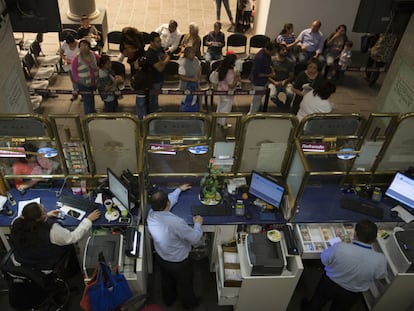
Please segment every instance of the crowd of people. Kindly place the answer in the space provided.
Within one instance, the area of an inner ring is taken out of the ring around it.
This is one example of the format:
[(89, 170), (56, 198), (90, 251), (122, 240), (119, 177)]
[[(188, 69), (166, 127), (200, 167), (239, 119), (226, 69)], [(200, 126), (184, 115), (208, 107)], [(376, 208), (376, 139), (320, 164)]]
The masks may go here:
[[(303, 30), (295, 36), (293, 23), (286, 23), (283, 27), (252, 59), (253, 64), (249, 77), (253, 87), (259, 94), (253, 95), (249, 113), (255, 113), (261, 110), (263, 90), (270, 88), (270, 98), (277, 106), (280, 111), (296, 114), (301, 110), (300, 118), (312, 113), (333, 111), (333, 104), (329, 102), (330, 109), (320, 109), (313, 100), (305, 109), (301, 109), (301, 101), (308, 92), (328, 88), (331, 95), (336, 89), (324, 82), (330, 81), (336, 84), (343, 80), (345, 70), (351, 64), (353, 42), (349, 41), (347, 35), (347, 25), (340, 25), (326, 38), (321, 31), (322, 23), (318, 18), (311, 22), (310, 27)], [(133, 27), (127, 27), (122, 30), (119, 60), (127, 59), (131, 74), (130, 78), (133, 89), (139, 92), (136, 97), (136, 110), (138, 118), (142, 119), (146, 114), (161, 111), (158, 102), (158, 94), (163, 87), (164, 73), (170, 60), (176, 60), (179, 65), (178, 75), (180, 82), (180, 90), (199, 90), (201, 75), (201, 60), (213, 65), (216, 60), (224, 63), (213, 69), (219, 72), (219, 80), (215, 85), (217, 90), (230, 91), (240, 86), (240, 66), (229, 65), (229, 59), (237, 64), (245, 61), (235, 56), (222, 55), (226, 42), (226, 35), (221, 31), (220, 14), (221, 4), (224, 4), (230, 22), (234, 23), (232, 14), (227, 5), (227, 1), (217, 0), (217, 19), (211, 31), (202, 39), (199, 34), (199, 29), (196, 23), (189, 24), (187, 33), (183, 34), (179, 30), (177, 21), (173, 20), (161, 25), (147, 36), (148, 46), (146, 46), (143, 33)], [(77, 39), (69, 35), (63, 43), (61, 53), (66, 64), (64, 68), (69, 72), (75, 90), (84, 90), (117, 91), (117, 85), (124, 83), (119, 76), (114, 75), (111, 71), (111, 59), (106, 59), (105, 69), (100, 66), (100, 55), (93, 51), (95, 41), (97, 47), (102, 39), (94, 26), (90, 25), (88, 19), (83, 16)], [(200, 110), (200, 96), (185, 95), (181, 101), (180, 111), (192, 112)], [(234, 96), (229, 95), (220, 97), (216, 112), (230, 112)], [(104, 112), (117, 112), (117, 97), (107, 95), (102, 97), (104, 101)], [(95, 112), (94, 96), (82, 94), (85, 114)], [(223, 118), (217, 123), (221, 127), (226, 128), (232, 126)], [(372, 75), (370, 86), (377, 81), (372, 82), (377, 76)], [(375, 65), (382, 66), (381, 62), (375, 60)], [(75, 94), (71, 100), (77, 99)], [(207, 49), (204, 53), (202, 46)]]

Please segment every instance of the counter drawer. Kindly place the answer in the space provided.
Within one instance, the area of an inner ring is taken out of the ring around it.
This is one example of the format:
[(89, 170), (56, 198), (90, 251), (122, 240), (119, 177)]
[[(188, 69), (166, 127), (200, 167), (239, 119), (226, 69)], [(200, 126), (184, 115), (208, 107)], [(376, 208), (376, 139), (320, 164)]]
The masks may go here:
[(216, 280), (218, 300), (218, 305), (235, 305), (237, 302), (240, 289), (241, 282), (236, 280), (225, 280), (225, 264), (223, 258), (223, 250), (221, 245), (217, 245), (218, 255), (218, 263), (216, 266)]

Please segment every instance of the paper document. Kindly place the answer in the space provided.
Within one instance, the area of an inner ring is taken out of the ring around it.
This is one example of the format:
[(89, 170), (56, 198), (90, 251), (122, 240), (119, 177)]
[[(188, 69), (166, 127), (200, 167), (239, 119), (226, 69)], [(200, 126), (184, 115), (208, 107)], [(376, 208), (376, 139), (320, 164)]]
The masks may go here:
[(23, 208), (28, 204), (34, 202), (40, 204), (40, 197), (30, 200), (20, 201), (18, 203), (18, 210), (16, 218), (20, 217), (22, 213)]
[(7, 201), (7, 197), (5, 196), (1, 196), (0, 194), (0, 211), (3, 210), (4, 206)]
[(65, 205), (64, 205), (59, 209), (66, 215), (68, 215), (79, 220), (82, 220), (86, 214), (86, 212), (80, 209), (79, 209)]

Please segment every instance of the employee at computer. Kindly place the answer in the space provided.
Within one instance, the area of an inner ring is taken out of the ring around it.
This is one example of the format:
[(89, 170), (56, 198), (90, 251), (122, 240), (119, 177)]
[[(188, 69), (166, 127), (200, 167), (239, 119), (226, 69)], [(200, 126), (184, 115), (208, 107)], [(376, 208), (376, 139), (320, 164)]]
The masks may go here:
[(333, 301), (330, 310), (340, 311), (343, 310), (350, 310), (359, 297), (361, 293), (369, 289), (372, 282), (376, 279), (381, 279), (385, 277), (387, 272), (387, 262), (384, 255), (373, 250), (371, 244), (376, 240), (377, 232), (377, 226), (369, 220), (361, 220), (356, 224), (354, 237), (354, 241), (350, 243), (341, 242), (334, 245), (322, 252), (321, 256), (321, 260), (325, 267), (325, 273), (320, 280), (315, 293), (313, 297), (309, 303), (303, 302), (302, 310), (310, 311), (314, 311), (322, 310), (323, 306), (330, 301)]
[(180, 298), (183, 308), (188, 309), (197, 307), (201, 300), (195, 296), (193, 289), (193, 280), (190, 260), (189, 255), (192, 246), (200, 240), (202, 236), (202, 228), (203, 218), (198, 215), (193, 217), (194, 227), (190, 227), (183, 219), (170, 212), (171, 208), (177, 203), (180, 193), (191, 188), (190, 184), (184, 184), (168, 195), (162, 191), (155, 192), (151, 197), (152, 209), (149, 211), (147, 221), (149, 231), (152, 237), (156, 253), (156, 259), (160, 267), (162, 282), (162, 294), (163, 300), (166, 305), (172, 305), (177, 297), (178, 291), (180, 294)]
[(19, 263), (28, 265), (38, 269), (45, 270), (53, 269), (67, 253), (73, 249), (70, 245), (79, 241), (88, 231), (91, 227), (93, 221), (97, 220), (100, 216), (100, 210), (95, 210), (82, 220), (75, 230), (71, 231), (61, 226), (56, 220), (59, 211), (55, 210), (47, 212), (43, 205), (33, 202), (26, 205), (23, 209), (21, 216), (13, 222), (11, 230), (11, 239), (12, 243), (15, 248), (14, 254), (15, 258)]
[[(54, 167), (53, 163), (50, 159), (43, 157), (37, 157), (36, 155), (38, 150), (32, 143), (26, 143), (21, 146), (25, 149), (26, 157), (22, 158), (18, 158), (13, 164), (13, 174), (18, 175), (34, 175), (49, 174), (53, 171)], [(15, 178), (15, 185), (16, 189), (22, 192), (36, 185), (41, 179), (27, 179)]]

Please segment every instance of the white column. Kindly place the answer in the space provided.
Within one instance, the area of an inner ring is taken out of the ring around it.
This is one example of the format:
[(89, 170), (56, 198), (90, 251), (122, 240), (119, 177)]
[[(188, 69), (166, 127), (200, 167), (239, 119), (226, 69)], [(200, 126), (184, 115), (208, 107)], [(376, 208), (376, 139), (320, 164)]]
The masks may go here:
[(69, 9), (67, 13), (67, 17), (71, 20), (79, 22), (80, 19), (82, 15), (87, 15), (91, 21), (96, 18), (100, 15), (100, 11), (96, 9), (95, 0), (69, 0)]

